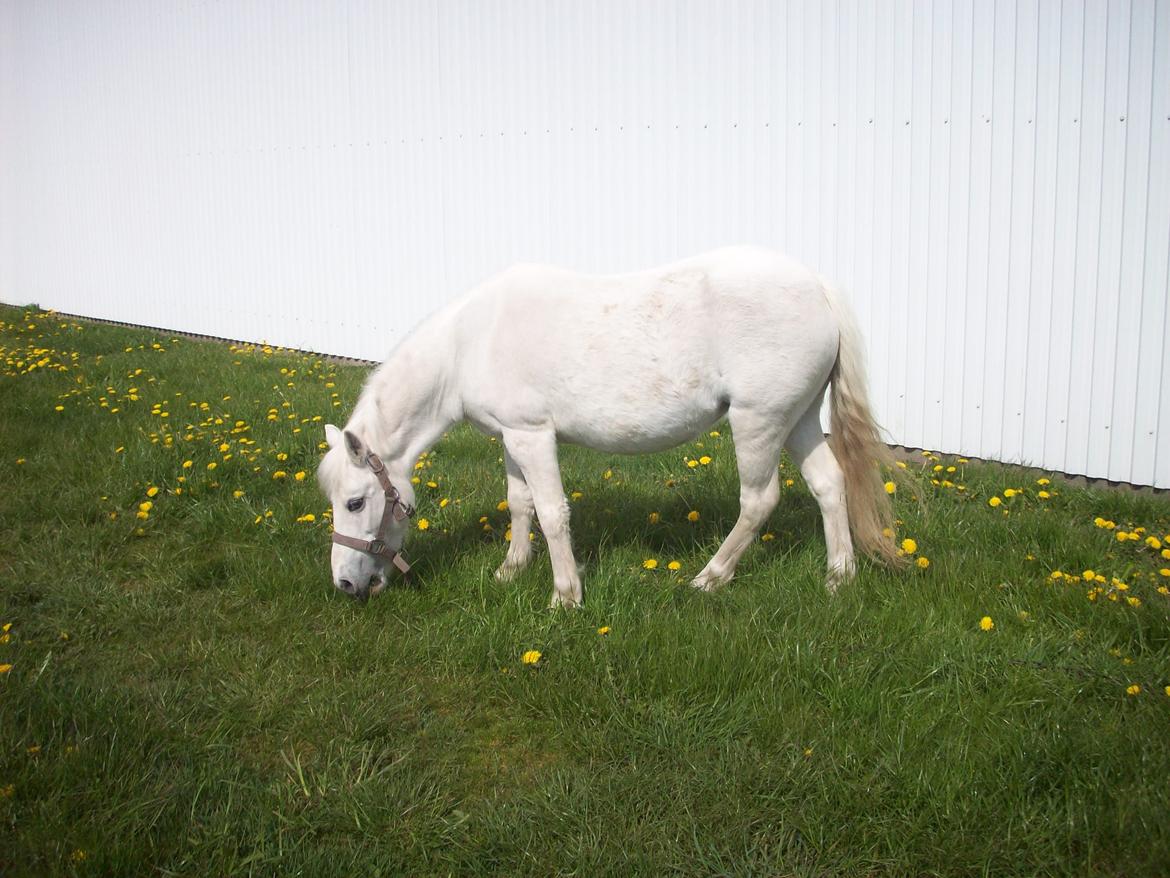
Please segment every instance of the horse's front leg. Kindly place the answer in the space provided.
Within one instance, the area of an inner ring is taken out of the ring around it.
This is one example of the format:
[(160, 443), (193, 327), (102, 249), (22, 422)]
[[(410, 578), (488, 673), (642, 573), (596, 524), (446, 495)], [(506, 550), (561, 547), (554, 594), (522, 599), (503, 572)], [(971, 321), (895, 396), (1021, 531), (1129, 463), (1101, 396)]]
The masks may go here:
[[(550, 429), (516, 430), (503, 431), (503, 441), (510, 458), (519, 468), (530, 491), (537, 516), (547, 543), (554, 576), (554, 589), (551, 606), (575, 607), (583, 602), (582, 584), (572, 551), (569, 527), (569, 505), (564, 493), (558, 463), (555, 432)], [(513, 546), (518, 535), (513, 525)]]
[(505, 447), (505, 462), (507, 477), (507, 497), (511, 520), (510, 528), (512, 537), (505, 560), (495, 573), (496, 580), (509, 581), (530, 564), (532, 556), (532, 549), (529, 535), (534, 507), (532, 493), (519, 466)]

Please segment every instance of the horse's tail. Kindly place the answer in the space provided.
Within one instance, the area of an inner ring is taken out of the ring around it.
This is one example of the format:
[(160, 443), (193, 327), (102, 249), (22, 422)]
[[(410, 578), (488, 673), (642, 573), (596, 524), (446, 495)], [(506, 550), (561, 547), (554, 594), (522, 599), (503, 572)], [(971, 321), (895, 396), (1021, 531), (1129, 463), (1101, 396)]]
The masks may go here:
[(892, 504), (882, 478), (881, 465), (893, 469), (894, 461), (889, 448), (882, 440), (880, 429), (873, 417), (868, 397), (862, 338), (851, 308), (835, 289), (822, 278), (821, 283), (826, 298), (839, 326), (839, 350), (831, 375), (831, 408), (829, 444), (843, 471), (848, 518), (855, 544), (865, 554), (890, 566), (904, 566), (905, 558), (899, 555), (894, 541), (891, 537), (894, 517)]

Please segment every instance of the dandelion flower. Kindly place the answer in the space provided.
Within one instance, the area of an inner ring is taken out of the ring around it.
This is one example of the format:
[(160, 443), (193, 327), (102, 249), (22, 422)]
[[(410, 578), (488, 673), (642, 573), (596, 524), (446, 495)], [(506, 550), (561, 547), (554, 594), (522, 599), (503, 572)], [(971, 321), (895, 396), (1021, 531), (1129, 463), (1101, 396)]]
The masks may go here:
[(1141, 693), (1141, 686), (1135, 683), (1127, 686), (1126, 693), (1130, 696), (1135, 696)]
[(430, 527), (430, 523), (428, 519), (424, 518), (420, 518), (417, 523), (417, 528), (421, 531), (425, 531)]
[(294, 476), (295, 480), (299, 482), (304, 481), (306, 477), (306, 473), (303, 471), (298, 471)]
[(980, 626), (981, 630), (986, 632), (991, 631), (994, 627), (994, 622), (990, 616), (984, 616), (980, 621)]
[(507, 500), (502, 500), (497, 504), (496, 509), (501, 512), (506, 511), (510, 508)]
[(603, 474), (603, 478), (607, 480), (611, 479), (613, 474), (611, 469), (607, 469)]
[(282, 470), (278, 470), (272, 473), (272, 478), (275, 480), (279, 480), (287, 478), (287, 473)]
[(188, 469), (192, 468), (193, 464), (193, 460), (185, 460), (181, 465), (183, 469)]
[(159, 492), (159, 488), (155, 486), (150, 486), (145, 493), (147, 497), (152, 498), (156, 496)]
[(1039, 491), (1037, 496), (1041, 499), (1049, 499), (1051, 495), (1048, 491), (1043, 490)]
[(0, 674), (5, 674), (11, 671), (13, 664), (0, 664)]
[(1004, 498), (1010, 498), (1014, 497), (1018, 493), (1015, 489), (1008, 488), (1003, 491)]
[(697, 460), (690, 459), (686, 461), (689, 468), (695, 468), (699, 465)]
[(208, 463), (206, 467), (207, 470), (213, 470), (217, 468), (217, 463), (213, 461)]
[(697, 522), (700, 518), (700, 513), (696, 510), (692, 510), (686, 515), (688, 522)]
[(988, 501), (989, 505), (994, 508), (999, 506), (1003, 503), (999, 496), (992, 496)]
[(648, 517), (649, 524), (656, 524), (660, 522), (660, 514), (657, 512), (651, 512)]
[(766, 542), (771, 541), (775, 539), (774, 533), (766, 532), (761, 537), (761, 542)]
[(1158, 572), (1160, 576), (1166, 577), (1170, 577), (1170, 568), (1160, 568)]
[(923, 556), (916, 559), (916, 565), (921, 569), (925, 569), (929, 567), (930, 563), (929, 559)]
[(676, 571), (680, 570), (682, 565), (678, 560), (673, 560), (668, 563), (667, 568), (672, 571)]
[(537, 650), (529, 650), (522, 654), (521, 660), (523, 664), (536, 666), (539, 663), (542, 657), (542, 653)]
[(914, 554), (917, 550), (917, 546), (916, 541), (910, 538), (907, 538), (902, 541), (901, 546), (902, 550), (907, 554)]
[(607, 635), (611, 631), (610, 626), (602, 626), (597, 629), (597, 634), (603, 636)]
[(583, 493), (579, 491), (572, 491), (570, 497), (571, 500), (574, 501), (581, 499), (583, 497)]
[(649, 570), (653, 570), (657, 568), (658, 564), (657, 560), (653, 558), (649, 558), (644, 561), (642, 565), (645, 569)]
[(886, 493), (892, 495), (896, 493), (897, 488), (896, 484), (892, 481), (886, 481), (884, 486)]
[(712, 460), (711, 456), (704, 455), (699, 458), (699, 463), (705, 466), (710, 464)]

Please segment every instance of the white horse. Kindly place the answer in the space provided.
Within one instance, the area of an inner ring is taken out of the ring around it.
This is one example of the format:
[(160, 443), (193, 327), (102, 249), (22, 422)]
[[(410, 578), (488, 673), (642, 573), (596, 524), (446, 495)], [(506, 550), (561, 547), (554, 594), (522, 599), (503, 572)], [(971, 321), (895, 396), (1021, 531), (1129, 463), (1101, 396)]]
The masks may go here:
[[(527, 536), (535, 511), (548, 546), (554, 578), (553, 606), (577, 606), (584, 600), (581, 579), (570, 541), (570, 514), (558, 468), (558, 441), (616, 453), (659, 451), (686, 442), (727, 416), (733, 434), (740, 482), (740, 515), (731, 532), (692, 584), (708, 591), (732, 579), (737, 563), (779, 501), (779, 457), (787, 446), (820, 507), (827, 543), (829, 592), (855, 572), (854, 540), (866, 554), (897, 565), (894, 542), (882, 533), (893, 517), (877, 463), (889, 459), (868, 405), (859, 334), (850, 310), (823, 278), (783, 255), (757, 248), (733, 246), (645, 272), (594, 277), (542, 265), (515, 265), (432, 315), (400, 344), (367, 381), (346, 428), (326, 427), (328, 446), (317, 477), (332, 506), (336, 533), (362, 535), (333, 544), (333, 583), (345, 593), (361, 598), (385, 586), (385, 560), (398, 561), (415, 495), (410, 481), (415, 461), (452, 425), (464, 419), (503, 442), (513, 538), (496, 578), (508, 580), (529, 564), (533, 550)], [(831, 436), (827, 441), (818, 419), (823, 396), (831, 382)], [(370, 453), (385, 463), (385, 472), (372, 471)], [(395, 502), (385, 476), (402, 497)]]

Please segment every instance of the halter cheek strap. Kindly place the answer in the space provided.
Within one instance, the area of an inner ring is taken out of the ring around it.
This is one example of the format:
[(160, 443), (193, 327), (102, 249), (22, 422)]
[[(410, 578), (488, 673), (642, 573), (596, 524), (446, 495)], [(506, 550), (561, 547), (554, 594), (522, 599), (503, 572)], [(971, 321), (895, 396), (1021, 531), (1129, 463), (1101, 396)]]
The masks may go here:
[(401, 522), (415, 513), (414, 507), (403, 502), (398, 491), (391, 482), (379, 457), (371, 451), (365, 461), (377, 478), (383, 490), (385, 501), (381, 520), (374, 539), (365, 540), (340, 534), (334, 531), (331, 538), (334, 543), (365, 552), (389, 561), (405, 576), (409, 576), (411, 569), (401, 552), (391, 551), (384, 541), (391, 521)]

